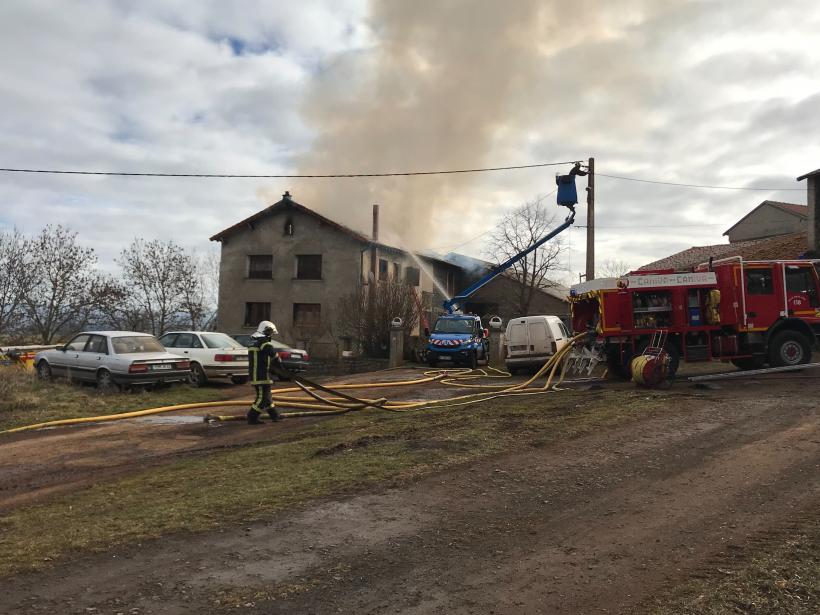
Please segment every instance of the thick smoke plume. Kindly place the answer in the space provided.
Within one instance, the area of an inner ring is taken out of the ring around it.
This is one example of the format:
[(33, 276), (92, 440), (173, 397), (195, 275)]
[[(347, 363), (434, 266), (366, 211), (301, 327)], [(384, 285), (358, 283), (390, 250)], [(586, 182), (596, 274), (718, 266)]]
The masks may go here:
[[(607, 28), (635, 15), (620, 2), (617, 17), (601, 12), (600, 3), (533, 0), (500, 1), (450, 0), (425, 0), (410, 2), (373, 2), (370, 10), (374, 46), (338, 57), (320, 73), (304, 107), (304, 118), (318, 133), (310, 152), (298, 161), (301, 172), (381, 172), (463, 168), (532, 162), (533, 155), (560, 160), (579, 151), (570, 143), (534, 154), (525, 147), (546, 114), (561, 110), (553, 102), (571, 97), (562, 89), (560, 71), (545, 68), (560, 50), (607, 35)], [(297, 201), (366, 232), (372, 203), (381, 203), (384, 228), (401, 234), (407, 244), (415, 248), (430, 247), (430, 226), (442, 208), (467, 212), (480, 200), (486, 216), (492, 206), (480, 189), (486, 178), (475, 174), (423, 177), (297, 181), (289, 185)], [(476, 228), (483, 221), (472, 217), (464, 221)], [(545, 170), (545, 183), (550, 182), (554, 169)], [(278, 194), (265, 195), (275, 201)], [(503, 198), (503, 189), (495, 194)]]

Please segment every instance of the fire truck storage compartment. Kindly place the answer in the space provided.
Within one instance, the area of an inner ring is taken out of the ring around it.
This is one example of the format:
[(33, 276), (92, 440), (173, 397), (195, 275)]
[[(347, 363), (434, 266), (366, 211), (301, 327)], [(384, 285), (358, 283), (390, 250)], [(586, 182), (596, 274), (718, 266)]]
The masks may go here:
[(715, 335), (713, 339), (713, 355), (717, 357), (726, 356), (733, 356), (739, 354), (739, 349), (738, 336), (734, 334), (730, 335)]
[(587, 297), (573, 304), (572, 311), (572, 330), (576, 332), (582, 332), (586, 331), (590, 328), (595, 329), (599, 320), (600, 308), (598, 298)]
[(688, 321), (689, 325), (694, 327), (703, 325), (700, 290), (696, 289), (691, 289), (688, 293), (687, 311)]
[(633, 293), (633, 321), (635, 329), (649, 329), (668, 328), (673, 325), (673, 309), (671, 291), (638, 291)]
[(685, 344), (684, 355), (685, 360), (692, 361), (707, 360), (711, 358), (708, 333), (704, 331), (697, 332), (691, 331), (685, 334), (684, 341)]

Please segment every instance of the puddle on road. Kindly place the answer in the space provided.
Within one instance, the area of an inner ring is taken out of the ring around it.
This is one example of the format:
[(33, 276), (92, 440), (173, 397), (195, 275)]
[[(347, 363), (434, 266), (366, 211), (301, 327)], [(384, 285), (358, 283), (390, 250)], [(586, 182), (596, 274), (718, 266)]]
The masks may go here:
[(175, 416), (154, 416), (138, 417), (132, 420), (136, 422), (160, 425), (187, 424), (198, 423), (203, 423), (203, 416), (183, 416), (177, 415)]

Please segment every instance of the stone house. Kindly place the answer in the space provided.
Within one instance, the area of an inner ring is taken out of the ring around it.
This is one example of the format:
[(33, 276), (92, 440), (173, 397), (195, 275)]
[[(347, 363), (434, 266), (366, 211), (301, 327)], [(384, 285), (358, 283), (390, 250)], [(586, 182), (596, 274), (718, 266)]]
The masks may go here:
[(671, 269), (678, 271), (692, 271), (698, 264), (708, 262), (710, 258), (717, 259), (739, 256), (746, 260), (770, 260), (812, 258), (820, 258), (820, 206), (816, 187), (820, 173), (819, 169), (798, 177), (797, 181), (807, 180), (807, 205), (768, 201), (764, 201), (743, 217), (723, 234), (729, 238), (729, 243), (700, 246), (695, 246), (645, 265), (640, 270)]
[[(370, 238), (297, 203), (287, 191), (279, 201), (209, 238), (221, 244), (218, 320), (219, 329), (230, 334), (251, 333), (261, 320), (271, 320), (276, 324), (282, 340), (296, 347), (306, 348), (317, 358), (338, 357), (343, 350), (353, 350), (353, 340), (338, 336), (336, 310), (341, 299), (352, 291), (375, 280), (402, 281), (414, 287), (431, 320), (444, 299), (433, 277), (444, 292), (452, 294), (460, 288), (462, 272), (456, 265), (430, 256), (414, 255), (378, 241), (378, 209), (374, 205), (374, 235)], [(411, 334), (418, 335), (421, 325)]]
[(806, 232), (807, 221), (809, 212), (807, 206), (796, 204), (766, 200), (752, 210), (722, 234), (728, 237), (730, 243), (753, 240), (788, 234)]

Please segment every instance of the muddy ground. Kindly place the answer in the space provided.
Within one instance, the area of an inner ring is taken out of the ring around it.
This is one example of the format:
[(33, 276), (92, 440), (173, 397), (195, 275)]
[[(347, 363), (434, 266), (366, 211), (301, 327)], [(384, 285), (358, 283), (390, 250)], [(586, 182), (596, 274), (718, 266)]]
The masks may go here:
[[(34, 613), (364, 613), (626, 613), (646, 611), (656, 597), (695, 576), (714, 573), (728, 553), (736, 554), (757, 538), (816, 514), (820, 503), (820, 381), (804, 373), (765, 380), (725, 381), (716, 389), (698, 389), (679, 381), (666, 393), (665, 411), (633, 423), (555, 445), (529, 448), (438, 474), (409, 485), (323, 502), (263, 522), (194, 536), (179, 536), (63, 562), (52, 569), (3, 580), (0, 612)], [(183, 456), (271, 437), (268, 432), (191, 422), (164, 424), (110, 424), (18, 436), (0, 445), (0, 496), (6, 509), (46, 499), (55, 493)], [(408, 389), (401, 396), (412, 399), (421, 392)]]

